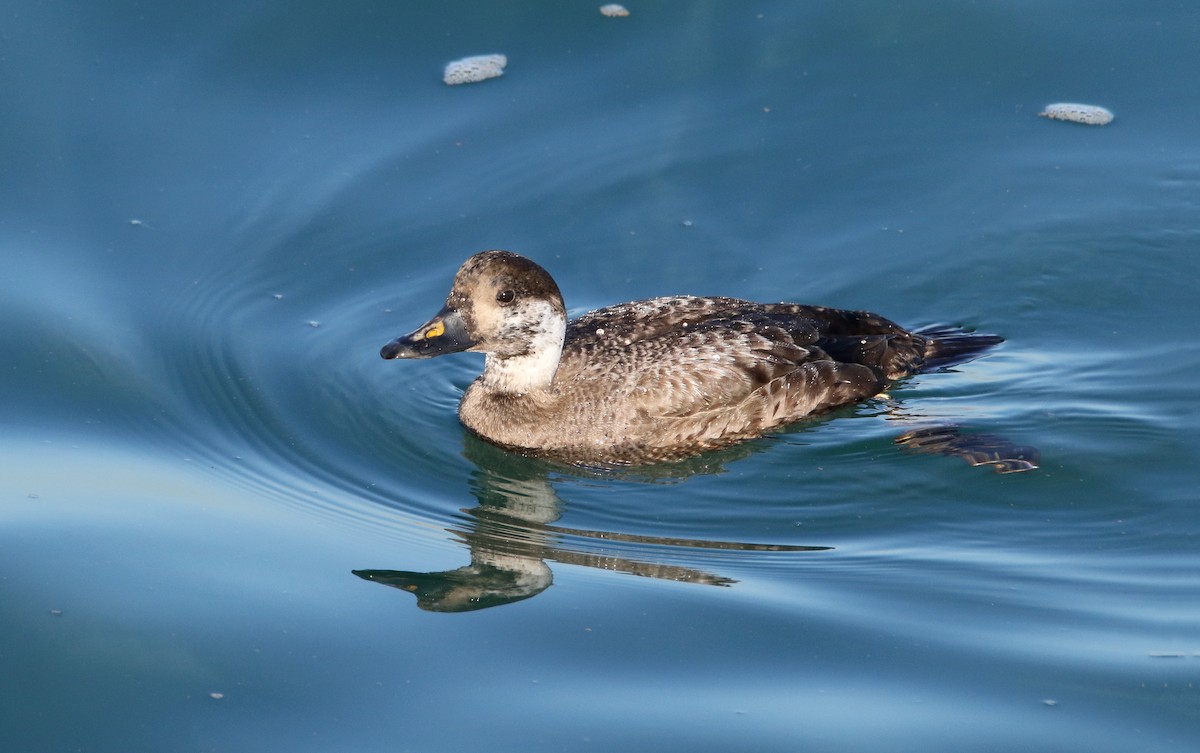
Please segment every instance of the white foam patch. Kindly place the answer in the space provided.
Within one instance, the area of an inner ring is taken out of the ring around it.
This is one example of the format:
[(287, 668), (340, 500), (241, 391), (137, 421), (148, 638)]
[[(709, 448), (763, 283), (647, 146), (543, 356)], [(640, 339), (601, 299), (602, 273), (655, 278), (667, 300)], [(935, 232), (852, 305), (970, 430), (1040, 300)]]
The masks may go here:
[(448, 85), (454, 85), (477, 82), (501, 76), (507, 64), (507, 57), (502, 54), (491, 54), (468, 57), (448, 63), (445, 68), (443, 80)]
[(622, 5), (613, 3), (615, 4), (606, 4), (600, 7), (599, 10), (602, 15), (609, 17), (625, 17), (630, 15), (629, 11)]
[(1057, 103), (1048, 105), (1038, 114), (1043, 117), (1091, 125), (1105, 125), (1112, 121), (1114, 117), (1113, 113), (1105, 108), (1098, 106), (1074, 103)]

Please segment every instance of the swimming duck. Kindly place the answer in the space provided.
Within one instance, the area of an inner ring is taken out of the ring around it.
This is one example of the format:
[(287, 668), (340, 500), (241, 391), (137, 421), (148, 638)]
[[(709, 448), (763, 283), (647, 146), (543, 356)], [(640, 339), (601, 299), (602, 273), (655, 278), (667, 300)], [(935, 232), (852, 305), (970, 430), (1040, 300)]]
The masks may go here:
[(381, 349), (382, 358), (427, 358), (465, 350), (486, 353), (483, 373), (466, 389), (457, 412), (463, 424), (479, 437), (510, 450), (579, 465), (625, 465), (672, 461), (746, 440), (809, 415), (879, 395), (891, 381), (967, 360), (1001, 341), (1001, 337), (948, 328), (909, 331), (874, 313), (791, 303), (760, 304), (734, 298), (681, 296), (636, 301), (599, 309), (568, 322), (562, 297), (553, 277), (533, 261), (511, 252), (495, 250), (474, 254), (459, 268), (443, 309), (414, 332), (394, 339)]

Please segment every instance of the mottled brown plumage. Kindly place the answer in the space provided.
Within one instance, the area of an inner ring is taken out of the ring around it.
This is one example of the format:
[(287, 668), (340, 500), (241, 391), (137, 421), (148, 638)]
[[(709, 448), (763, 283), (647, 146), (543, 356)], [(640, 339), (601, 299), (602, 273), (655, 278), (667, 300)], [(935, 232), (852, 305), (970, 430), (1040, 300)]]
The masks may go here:
[(567, 324), (562, 298), (551, 276), (531, 261), (503, 250), (477, 253), (461, 266), (442, 312), (423, 327), (384, 346), (383, 358), (422, 358), (468, 349), (488, 354), (483, 374), (467, 389), (458, 411), (461, 421), (485, 440), (520, 452), (580, 464), (638, 464), (674, 460), (741, 441), (821, 411), (865, 399), (880, 393), (889, 381), (970, 358), (1002, 339), (950, 329), (913, 333), (876, 314), (788, 303), (760, 304), (732, 298), (680, 296), (625, 303), (591, 312)]

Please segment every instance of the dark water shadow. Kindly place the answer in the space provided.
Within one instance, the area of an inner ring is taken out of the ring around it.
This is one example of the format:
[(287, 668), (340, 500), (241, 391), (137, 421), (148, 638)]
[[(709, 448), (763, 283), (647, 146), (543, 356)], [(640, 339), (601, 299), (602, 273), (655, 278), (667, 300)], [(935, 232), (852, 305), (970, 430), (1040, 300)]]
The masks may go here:
[(1034, 447), (1014, 444), (1011, 440), (999, 435), (982, 433), (963, 433), (956, 425), (927, 425), (907, 431), (894, 440), (895, 444), (912, 453), (941, 455), (960, 458), (973, 466), (987, 466), (1002, 474), (1032, 471), (1040, 466), (1040, 452)]

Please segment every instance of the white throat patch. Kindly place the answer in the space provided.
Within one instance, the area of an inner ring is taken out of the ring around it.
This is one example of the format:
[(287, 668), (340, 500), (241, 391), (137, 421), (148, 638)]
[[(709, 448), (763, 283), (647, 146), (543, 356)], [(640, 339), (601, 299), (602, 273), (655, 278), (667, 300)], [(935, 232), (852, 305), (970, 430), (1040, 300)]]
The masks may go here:
[(501, 392), (524, 393), (549, 386), (560, 361), (566, 326), (565, 317), (546, 301), (533, 301), (508, 313), (506, 318), (511, 317), (514, 329), (523, 329), (523, 337), (527, 338), (528, 348), (523, 355), (503, 357), (488, 353), (482, 378), (489, 389)]

